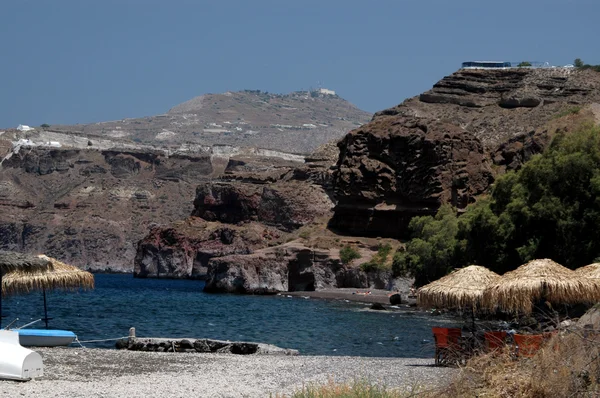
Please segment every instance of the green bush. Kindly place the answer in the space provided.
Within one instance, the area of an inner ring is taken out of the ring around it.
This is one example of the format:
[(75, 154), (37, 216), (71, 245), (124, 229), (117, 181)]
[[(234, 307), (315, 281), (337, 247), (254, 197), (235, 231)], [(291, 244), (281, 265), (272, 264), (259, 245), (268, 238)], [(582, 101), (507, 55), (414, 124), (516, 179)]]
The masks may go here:
[(299, 237), (303, 239), (308, 239), (310, 236), (310, 231), (306, 230), (304, 230), (299, 233)]
[(529, 62), (527, 61), (523, 61), (521, 62), (516, 66), (521, 67), (530, 67), (533, 65)]
[(49, 124), (43, 123), (45, 124), (41, 124), (40, 127), (43, 128), (49, 128), (50, 126)]
[(600, 65), (594, 65), (586, 64), (579, 58), (578, 58), (574, 60), (574, 65), (576, 68), (583, 69), (591, 69), (595, 71), (600, 72)]
[(379, 245), (377, 254), (369, 261), (361, 264), (360, 267), (364, 272), (366, 272), (385, 270), (389, 269), (387, 265), (387, 260), (392, 249), (392, 246), (388, 243), (382, 244), (384, 245)]
[(553, 117), (556, 118), (560, 118), (565, 116), (577, 114), (581, 111), (582, 107), (580, 106), (574, 106), (560, 112)]
[(392, 270), (396, 276), (408, 275), (414, 277), (418, 286), (445, 275), (454, 263), (456, 256), (456, 249), (459, 245), (457, 240), (458, 226), (458, 219), (455, 211), (448, 205), (442, 205), (435, 216), (423, 216), (413, 218), (409, 224), (412, 238), (406, 245), (406, 250), (395, 254), (392, 263)]
[(361, 258), (360, 254), (356, 249), (349, 245), (347, 245), (340, 249), (340, 256), (342, 263), (346, 265), (353, 261), (353, 260)]

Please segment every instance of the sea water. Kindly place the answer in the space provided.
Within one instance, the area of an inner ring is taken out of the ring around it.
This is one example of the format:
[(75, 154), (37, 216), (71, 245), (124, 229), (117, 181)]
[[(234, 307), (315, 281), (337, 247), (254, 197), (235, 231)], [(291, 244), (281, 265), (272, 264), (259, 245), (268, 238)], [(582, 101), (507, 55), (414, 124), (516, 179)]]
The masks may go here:
[[(298, 349), (302, 355), (340, 355), (382, 357), (433, 357), (432, 326), (455, 325), (457, 320), (434, 316), (404, 308), (392, 308), (387, 311), (370, 310), (369, 305), (341, 300), (322, 300), (282, 295), (260, 296), (203, 293), (204, 282), (191, 280), (138, 279), (122, 274), (96, 274), (94, 290), (71, 292), (46, 292), (50, 328), (72, 330), (85, 347), (113, 348), (116, 341), (96, 341), (127, 336), (130, 327), (135, 327), (137, 337), (202, 338), (269, 343), (280, 347)], [(29, 294), (3, 297), (3, 326), (18, 317), (17, 327), (43, 317), (43, 294), (35, 290)], [(41, 320), (31, 327), (43, 328), (44, 324)]]

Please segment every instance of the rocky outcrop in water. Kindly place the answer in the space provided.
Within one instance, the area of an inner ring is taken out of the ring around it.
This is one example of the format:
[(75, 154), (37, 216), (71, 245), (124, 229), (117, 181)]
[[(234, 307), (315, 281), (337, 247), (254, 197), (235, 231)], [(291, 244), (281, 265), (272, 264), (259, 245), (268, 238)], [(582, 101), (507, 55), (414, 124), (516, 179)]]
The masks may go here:
[(258, 250), (248, 255), (235, 255), (213, 258), (209, 262), (205, 291), (252, 294), (271, 294), (280, 292), (309, 291), (320, 290), (330, 288), (363, 288), (368, 287), (380, 289), (387, 288), (392, 278), (391, 272), (374, 272), (366, 273), (356, 266), (342, 264), (339, 255), (339, 248), (321, 249), (309, 247), (297, 242), (292, 242), (281, 245)]
[(336, 286), (336, 273), (343, 270), (338, 254), (327, 250), (314, 250), (298, 244), (291, 243), (283, 245), (258, 250), (248, 255), (236, 255), (217, 258), (210, 260), (205, 290), (211, 292), (252, 293), (276, 293), (282, 291), (294, 291), (313, 290), (327, 286)]

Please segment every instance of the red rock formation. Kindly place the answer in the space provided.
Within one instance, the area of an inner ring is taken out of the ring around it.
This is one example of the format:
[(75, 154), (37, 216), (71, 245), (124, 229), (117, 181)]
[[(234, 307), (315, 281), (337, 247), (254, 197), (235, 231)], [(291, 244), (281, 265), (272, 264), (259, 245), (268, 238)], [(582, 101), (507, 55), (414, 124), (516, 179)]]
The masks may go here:
[(438, 122), (428, 122), (422, 119), (381, 116), (370, 123), (348, 134), (339, 145), (341, 151), (337, 171), (334, 176), (335, 192), (338, 203), (330, 225), (348, 232), (369, 236), (387, 236), (398, 237), (405, 236), (406, 227), (413, 215), (432, 214), (443, 203), (450, 203), (461, 209), (475, 200), (475, 196), (484, 192), (492, 181), (491, 163), (480, 142), (472, 134), (450, 124)]
[(283, 235), (278, 230), (255, 223), (249, 223), (242, 226), (228, 225), (206, 221), (197, 217), (191, 217), (185, 220), (176, 222), (166, 227), (154, 227), (138, 244), (134, 268), (134, 277), (198, 278), (203, 278), (206, 274), (209, 260), (214, 257), (226, 256), (236, 254), (247, 254), (258, 248), (271, 244), (282, 243)]
[(318, 217), (329, 214), (332, 205), (330, 200), (319, 186), (295, 181), (282, 182), (268, 185), (225, 181), (221, 182), (203, 184), (198, 186), (194, 203), (195, 208), (192, 214), (210, 221), (220, 221), (226, 223), (237, 223), (247, 221), (257, 221), (287, 231), (296, 229)]
[(351, 132), (339, 143), (340, 155), (333, 178), (337, 203), (330, 226), (340, 231), (357, 235), (406, 238), (408, 221), (416, 215), (434, 214), (442, 203), (449, 203), (460, 209), (475, 201), (477, 196), (487, 191), (494, 179), (492, 164), (496, 164), (498, 172), (518, 168), (535, 153), (539, 153), (548, 145), (554, 132), (545, 127), (561, 112), (576, 104), (585, 104), (600, 100), (600, 74), (592, 71), (582, 71), (566, 68), (513, 68), (504, 70), (464, 69), (444, 78), (430, 90), (395, 107), (377, 113), (371, 122)]

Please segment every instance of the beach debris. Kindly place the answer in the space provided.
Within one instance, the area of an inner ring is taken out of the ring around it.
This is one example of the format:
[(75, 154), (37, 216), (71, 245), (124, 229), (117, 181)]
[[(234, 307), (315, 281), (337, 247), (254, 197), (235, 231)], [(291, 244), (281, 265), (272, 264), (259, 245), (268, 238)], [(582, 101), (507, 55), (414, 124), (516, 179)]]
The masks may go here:
[(400, 293), (393, 293), (395, 294), (390, 294), (389, 297), (390, 304), (395, 305), (402, 304), (402, 299)]

